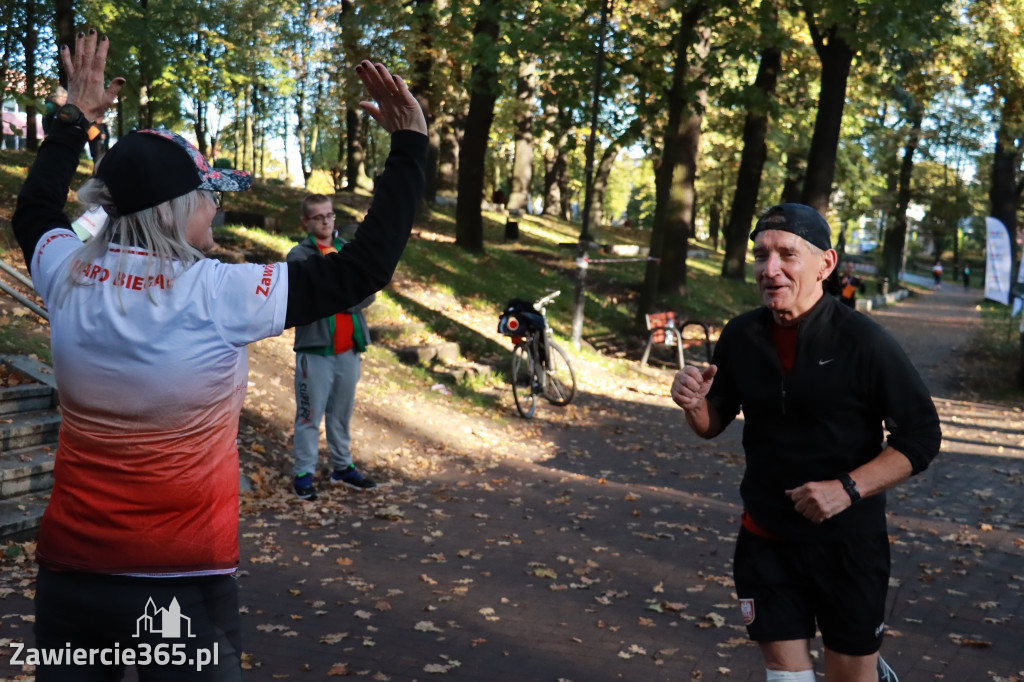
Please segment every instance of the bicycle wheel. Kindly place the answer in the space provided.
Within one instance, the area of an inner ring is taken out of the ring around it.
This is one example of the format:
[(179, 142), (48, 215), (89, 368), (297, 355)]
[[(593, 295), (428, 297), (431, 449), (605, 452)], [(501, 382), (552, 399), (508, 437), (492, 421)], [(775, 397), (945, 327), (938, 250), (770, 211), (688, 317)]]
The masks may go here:
[(563, 349), (549, 339), (549, 362), (546, 371), (547, 377), (544, 386), (544, 396), (553, 405), (561, 406), (569, 404), (576, 394), (577, 382), (574, 369), (568, 356)]
[(530, 419), (534, 415), (536, 404), (536, 393), (534, 389), (537, 382), (533, 372), (535, 364), (530, 354), (526, 343), (521, 343), (512, 350), (511, 377), (513, 397), (518, 411), (523, 418)]

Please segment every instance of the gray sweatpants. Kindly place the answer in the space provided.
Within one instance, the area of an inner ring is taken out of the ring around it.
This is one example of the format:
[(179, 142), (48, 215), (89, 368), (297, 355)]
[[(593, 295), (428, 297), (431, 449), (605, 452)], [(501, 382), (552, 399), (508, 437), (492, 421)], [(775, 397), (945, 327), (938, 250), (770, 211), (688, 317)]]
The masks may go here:
[(350, 423), (353, 412), (356, 387), (360, 377), (361, 361), (359, 353), (351, 350), (341, 354), (326, 356), (296, 352), (295, 386), (296, 410), (294, 433), (294, 476), (316, 472), (318, 459), (320, 424), (324, 421), (331, 463), (334, 470), (344, 470), (353, 464), (350, 448)]

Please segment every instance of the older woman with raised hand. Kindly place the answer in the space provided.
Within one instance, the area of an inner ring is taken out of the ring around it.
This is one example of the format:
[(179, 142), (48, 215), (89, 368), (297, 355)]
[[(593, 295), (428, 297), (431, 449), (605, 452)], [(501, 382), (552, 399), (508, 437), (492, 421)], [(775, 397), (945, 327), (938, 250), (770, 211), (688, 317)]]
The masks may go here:
[(111, 217), (100, 234), (83, 246), (62, 211), (90, 122), (104, 115), (125, 82), (119, 77), (104, 88), (108, 41), (93, 30), (77, 36), (74, 57), (65, 46), (61, 55), (69, 76), (68, 103), (60, 110), (19, 195), (13, 226), (36, 287), (50, 310), (53, 363), (63, 411), (52, 496), (38, 537), (37, 560), (40, 567), (36, 597), (37, 650), (66, 651), (59, 665), (39, 665), (37, 680), (120, 680), (126, 665), (139, 664), (139, 679), (240, 680), (240, 628), (234, 572), (239, 559), (237, 426), (247, 384), (247, 344), (348, 308), (388, 284), (406, 243), (422, 187), (427, 137), (423, 114), (402, 79), (365, 60), (356, 69), (373, 101), (359, 104), (393, 136), (391, 153), (359, 235), (343, 252), (301, 263), (231, 265), (204, 258), (200, 250), (214, 245), (210, 226), (220, 192), (248, 189), (248, 173), (215, 169), (184, 139), (163, 129), (129, 133), (113, 147), (78, 196), (87, 203), (100, 205)]

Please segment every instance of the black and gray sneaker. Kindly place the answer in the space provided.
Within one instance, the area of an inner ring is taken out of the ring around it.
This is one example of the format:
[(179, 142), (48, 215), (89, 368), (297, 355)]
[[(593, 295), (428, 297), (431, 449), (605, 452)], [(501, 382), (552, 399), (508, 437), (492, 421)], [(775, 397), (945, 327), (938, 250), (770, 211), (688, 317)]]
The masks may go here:
[(895, 672), (884, 660), (879, 654), (877, 660), (877, 673), (879, 682), (899, 682), (899, 679)]
[(313, 478), (311, 474), (307, 473), (295, 477), (293, 485), (295, 494), (299, 499), (308, 500), (313, 500), (317, 499), (317, 493), (313, 484)]
[(357, 490), (368, 490), (376, 488), (377, 484), (371, 479), (362, 475), (354, 466), (350, 466), (344, 470), (335, 470), (330, 477), (331, 484), (343, 484), (350, 488)]

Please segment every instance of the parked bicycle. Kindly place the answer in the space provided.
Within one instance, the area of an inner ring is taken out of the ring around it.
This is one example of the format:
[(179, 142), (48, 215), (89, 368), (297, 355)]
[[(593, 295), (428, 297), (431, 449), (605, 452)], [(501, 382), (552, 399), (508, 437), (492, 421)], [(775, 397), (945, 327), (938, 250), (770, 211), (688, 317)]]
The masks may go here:
[(509, 301), (499, 319), (498, 332), (510, 336), (514, 344), (511, 366), (512, 392), (518, 412), (524, 419), (532, 418), (535, 412), (537, 395), (541, 395), (554, 405), (561, 406), (569, 404), (576, 394), (577, 386), (575, 371), (567, 354), (555, 341), (544, 314), (547, 305), (559, 295), (561, 291), (554, 291), (532, 303), (516, 298)]

